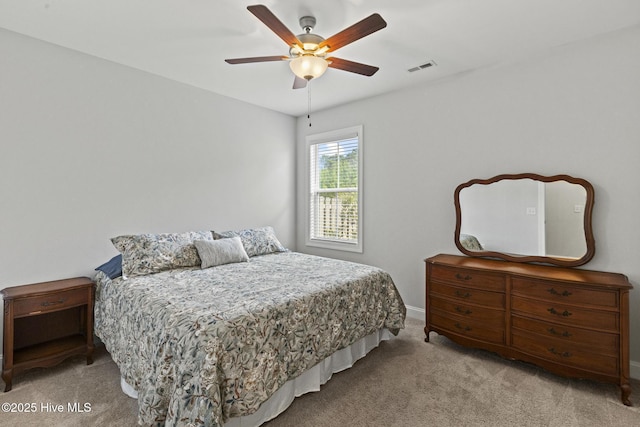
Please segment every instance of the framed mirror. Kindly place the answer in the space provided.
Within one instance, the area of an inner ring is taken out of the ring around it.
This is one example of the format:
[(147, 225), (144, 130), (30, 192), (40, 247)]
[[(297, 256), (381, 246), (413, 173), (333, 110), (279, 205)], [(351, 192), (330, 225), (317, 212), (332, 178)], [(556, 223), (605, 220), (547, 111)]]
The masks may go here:
[(580, 266), (591, 260), (596, 250), (591, 221), (594, 198), (593, 186), (586, 180), (565, 175), (545, 176), (527, 173), (501, 175), (488, 179), (474, 179), (458, 186), (454, 194), (456, 214), (455, 244), (461, 252), (469, 256), (482, 257), (493, 257), (516, 262), (536, 262), (564, 266)]

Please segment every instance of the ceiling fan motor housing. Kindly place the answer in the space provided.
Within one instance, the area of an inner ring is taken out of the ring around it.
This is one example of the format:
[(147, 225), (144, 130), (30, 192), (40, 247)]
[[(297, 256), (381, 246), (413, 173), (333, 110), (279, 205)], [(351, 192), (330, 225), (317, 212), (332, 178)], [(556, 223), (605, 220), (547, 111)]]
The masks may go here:
[(299, 19), (299, 23), (305, 33), (310, 33), (316, 25), (316, 21), (315, 17), (311, 16), (304, 16)]

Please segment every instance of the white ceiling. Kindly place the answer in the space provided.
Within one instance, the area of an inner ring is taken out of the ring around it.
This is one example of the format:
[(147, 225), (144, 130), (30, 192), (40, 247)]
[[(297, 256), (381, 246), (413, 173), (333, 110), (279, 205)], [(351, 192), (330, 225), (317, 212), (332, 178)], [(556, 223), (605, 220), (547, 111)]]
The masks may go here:
[[(306, 114), (310, 95), (312, 111), (477, 69), (517, 61), (541, 54), (554, 47), (640, 24), (640, 0), (296, 0), (0, 0), (0, 27), (39, 39), (224, 95), (295, 116)], [(223, 62), (227, 58), (279, 55), (287, 55), (288, 46), (247, 10), (246, 5), (260, 3), (264, 4), (295, 34), (302, 33), (297, 20), (304, 15), (316, 16), (317, 22), (314, 32), (326, 38), (377, 11), (386, 21), (386, 28), (340, 49), (334, 56), (380, 67), (380, 71), (371, 78), (329, 68), (325, 75), (310, 84), (310, 94), (306, 89), (292, 90), (293, 76), (286, 61), (233, 65)], [(433, 60), (438, 66), (411, 73), (407, 69)]]

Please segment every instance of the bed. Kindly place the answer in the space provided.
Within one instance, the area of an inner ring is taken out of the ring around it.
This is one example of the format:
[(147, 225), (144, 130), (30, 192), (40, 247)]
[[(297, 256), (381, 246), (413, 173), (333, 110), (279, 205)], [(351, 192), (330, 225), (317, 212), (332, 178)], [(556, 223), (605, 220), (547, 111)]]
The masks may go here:
[[(100, 269), (96, 276), (95, 331), (120, 369), (124, 389), (137, 396), (139, 405), (139, 423), (143, 425), (258, 425), (284, 410), (295, 396), (318, 387), (336, 371), (349, 367), (355, 360), (404, 327), (406, 308), (389, 274), (378, 268), (355, 263), (291, 252), (280, 246), (271, 227), (218, 234), (187, 233), (178, 239), (167, 235), (144, 235), (143, 243), (130, 241), (141, 236), (124, 236), (124, 240), (112, 239), (121, 253), (122, 276)], [(224, 252), (216, 249), (213, 264), (203, 245), (211, 248), (221, 244), (235, 248)], [(235, 256), (238, 261), (222, 262)]]

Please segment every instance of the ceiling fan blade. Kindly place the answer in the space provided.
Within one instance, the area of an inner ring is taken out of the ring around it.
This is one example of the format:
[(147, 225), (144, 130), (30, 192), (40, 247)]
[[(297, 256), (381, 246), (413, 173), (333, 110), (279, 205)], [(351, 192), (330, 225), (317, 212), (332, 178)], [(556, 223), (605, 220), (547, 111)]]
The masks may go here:
[(334, 51), (340, 48), (386, 27), (387, 23), (379, 14), (375, 13), (368, 17), (330, 37), (319, 44), (319, 49), (328, 46), (328, 51)]
[(304, 88), (307, 86), (307, 80), (299, 77), (297, 76), (296, 75), (294, 81), (293, 85), (293, 89), (297, 89)]
[(302, 45), (296, 36), (264, 5), (251, 5), (246, 8), (259, 19), (277, 35), (289, 46), (296, 45)]
[(326, 58), (329, 63), (329, 67), (338, 69), (367, 76), (371, 76), (376, 73), (380, 69), (377, 67), (368, 65), (334, 57)]
[(242, 64), (246, 63), (265, 62), (275, 61), (288, 60), (290, 57), (279, 55), (281, 56), (273, 56), (251, 57), (241, 58), (229, 59), (225, 59), (225, 62), (232, 64)]

